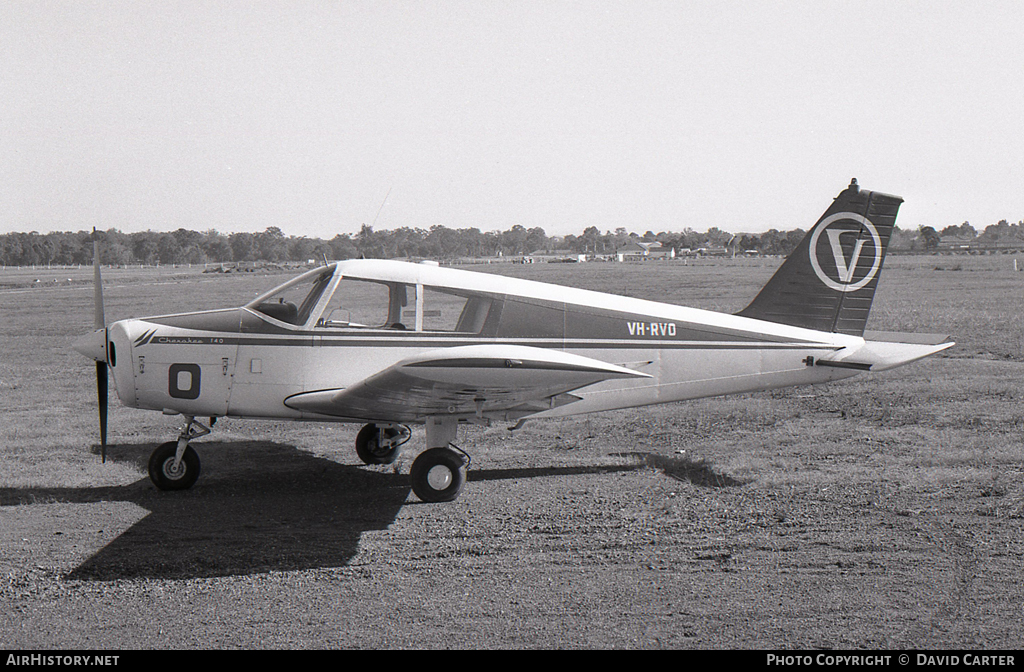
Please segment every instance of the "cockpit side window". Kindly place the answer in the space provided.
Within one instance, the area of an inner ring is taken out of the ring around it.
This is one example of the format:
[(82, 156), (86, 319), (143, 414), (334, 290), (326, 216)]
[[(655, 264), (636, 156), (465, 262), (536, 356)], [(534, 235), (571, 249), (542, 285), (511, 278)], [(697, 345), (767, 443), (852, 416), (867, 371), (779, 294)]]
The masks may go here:
[(380, 328), (402, 329), (401, 318), (401, 310), (405, 300), (405, 286), (401, 284), (369, 281), (345, 277), (341, 279), (322, 314), (317, 326), (321, 328)]

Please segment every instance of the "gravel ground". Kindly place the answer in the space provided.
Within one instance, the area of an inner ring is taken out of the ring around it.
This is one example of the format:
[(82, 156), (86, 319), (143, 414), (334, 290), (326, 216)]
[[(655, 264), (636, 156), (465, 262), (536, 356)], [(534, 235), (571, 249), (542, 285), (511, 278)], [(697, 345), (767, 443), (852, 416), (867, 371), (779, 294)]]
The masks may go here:
[[(1021, 640), (1020, 513), (986, 509), (977, 486), (888, 490), (859, 483), (789, 484), (731, 478), (677, 449), (618, 451), (607, 421), (570, 425), (576, 436), (563, 439), (564, 426), (551, 425), (546, 447), (531, 444), (545, 433), (476, 450), (468, 486), (457, 502), (422, 505), (410, 491), (408, 468), (414, 453), (403, 456), (394, 467), (361, 467), (350, 448), (315, 453), (282, 443), (245, 440), (211, 441), (200, 446), (204, 473), (192, 491), (160, 493), (145, 479), (115, 488), (0, 489), (0, 645), (9, 648), (606, 648), (1019, 648)], [(152, 445), (114, 445), (110, 459), (143, 467)]]

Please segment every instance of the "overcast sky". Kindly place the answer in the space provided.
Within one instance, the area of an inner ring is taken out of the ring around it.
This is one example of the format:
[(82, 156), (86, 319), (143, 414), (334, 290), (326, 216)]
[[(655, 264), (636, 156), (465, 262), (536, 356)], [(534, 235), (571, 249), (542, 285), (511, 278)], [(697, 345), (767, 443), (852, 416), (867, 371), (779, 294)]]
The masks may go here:
[(734, 233), (809, 227), (854, 176), (863, 187), (904, 197), (898, 226), (942, 228), (968, 220), (979, 230), (1002, 219), (1024, 218), (1024, 2), (1002, 2), (646, 1), (282, 1), (124, 2), (4, 0), (0, 4), (0, 232), (100, 229), (258, 231), (277, 225), (287, 234), (328, 238), (372, 223), (378, 229), (435, 226), (504, 230), (516, 224), (543, 228), (550, 235), (622, 228), (641, 233), (719, 227)]

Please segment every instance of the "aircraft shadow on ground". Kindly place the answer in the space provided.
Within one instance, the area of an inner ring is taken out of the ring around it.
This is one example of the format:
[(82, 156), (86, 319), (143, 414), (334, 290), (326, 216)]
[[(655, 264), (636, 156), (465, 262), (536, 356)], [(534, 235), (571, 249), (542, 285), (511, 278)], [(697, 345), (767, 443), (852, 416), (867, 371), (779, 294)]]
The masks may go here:
[[(196, 445), (202, 458), (201, 476), (190, 491), (161, 492), (146, 478), (121, 487), (0, 490), (0, 505), (45, 501), (84, 503), (127, 500), (151, 512), (71, 572), (68, 578), (102, 580), (137, 577), (156, 578), (193, 578), (347, 565), (356, 553), (362, 532), (384, 529), (393, 522), (410, 491), (408, 477), (337, 463), (310, 455), (291, 446), (267, 442), (226, 442)], [(109, 445), (106, 458), (135, 464), (145, 472), (153, 445)]]
[(635, 458), (643, 464), (662, 472), (666, 476), (682, 482), (689, 482), (696, 486), (717, 488), (724, 487), (734, 487), (743, 485), (749, 481), (738, 480), (727, 475), (718, 473), (704, 459), (696, 459), (686, 456), (667, 456), (655, 453), (633, 452), (626, 453), (611, 453), (615, 456)]
[[(202, 456), (202, 474), (192, 490), (173, 492), (159, 491), (147, 477), (125, 486), (90, 488), (28, 488), (0, 489), (0, 506), (39, 502), (91, 503), (124, 501), (133, 503), (151, 512), (69, 573), (68, 578), (94, 580), (129, 578), (196, 578), (342, 566), (351, 563), (363, 532), (387, 529), (410, 496), (410, 476), (339, 463), (310, 455), (292, 446), (270, 442), (216, 442), (196, 445)], [(673, 466), (653, 464), (647, 455), (636, 454), (642, 459), (629, 465), (470, 470), (469, 482), (619, 472), (653, 466), (667, 472)], [(121, 444), (108, 447), (108, 459), (131, 463), (145, 471), (152, 448), (151, 444)]]

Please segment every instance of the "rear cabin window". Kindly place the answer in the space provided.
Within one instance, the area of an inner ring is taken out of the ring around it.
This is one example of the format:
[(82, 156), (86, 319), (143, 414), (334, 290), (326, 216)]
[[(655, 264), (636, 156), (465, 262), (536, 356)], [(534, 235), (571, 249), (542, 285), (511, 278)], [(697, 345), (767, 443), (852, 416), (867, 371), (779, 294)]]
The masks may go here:
[[(475, 296), (469, 297), (432, 287), (424, 287), (422, 306), (423, 310), (421, 330), (467, 333), (480, 333), (486, 320), (492, 301), (486, 297)], [(413, 314), (415, 318), (415, 310), (419, 303), (413, 306)]]

